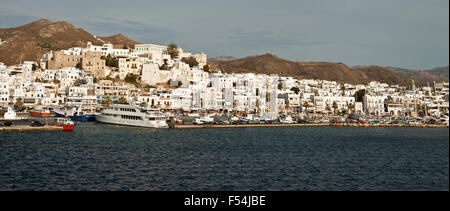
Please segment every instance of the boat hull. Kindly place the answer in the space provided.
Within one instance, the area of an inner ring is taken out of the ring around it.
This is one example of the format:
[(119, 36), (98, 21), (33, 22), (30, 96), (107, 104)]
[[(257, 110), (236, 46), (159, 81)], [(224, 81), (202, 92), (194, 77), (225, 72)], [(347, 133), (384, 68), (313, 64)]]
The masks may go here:
[(33, 111), (31, 111), (29, 112), (31, 116), (52, 116), (52, 114), (50, 113), (45, 113)]
[[(74, 121), (95, 121), (96, 119), (94, 114), (90, 115), (86, 115), (74, 116), (66, 116), (69, 118)], [(55, 116), (60, 117), (67, 117), (63, 114), (55, 112)]]
[(154, 121), (134, 120), (127, 120), (104, 116), (102, 115), (95, 115), (96, 121), (103, 123), (113, 124), (131, 126), (139, 127), (156, 128), (168, 128), (167, 122), (163, 121)]

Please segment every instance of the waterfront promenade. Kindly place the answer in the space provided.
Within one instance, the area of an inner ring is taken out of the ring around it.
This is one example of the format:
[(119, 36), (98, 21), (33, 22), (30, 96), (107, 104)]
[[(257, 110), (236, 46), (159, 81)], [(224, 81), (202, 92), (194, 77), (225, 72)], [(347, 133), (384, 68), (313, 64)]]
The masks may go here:
[(54, 126), (49, 126), (33, 127), (29, 125), (14, 125), (12, 126), (4, 127), (0, 127), (0, 132), (19, 132), (38, 131), (62, 131), (63, 128), (62, 127)]
[(174, 125), (171, 127), (178, 129), (184, 129), (207, 128), (235, 128), (258, 127), (320, 127), (324, 126), (341, 127), (398, 127), (421, 128), (449, 128), (445, 125), (438, 125), (424, 124), (418, 125), (396, 124), (331, 124), (327, 123), (305, 124), (301, 124), (295, 123), (293, 124), (249, 124), (235, 125), (231, 124), (223, 125), (205, 124), (199, 125)]

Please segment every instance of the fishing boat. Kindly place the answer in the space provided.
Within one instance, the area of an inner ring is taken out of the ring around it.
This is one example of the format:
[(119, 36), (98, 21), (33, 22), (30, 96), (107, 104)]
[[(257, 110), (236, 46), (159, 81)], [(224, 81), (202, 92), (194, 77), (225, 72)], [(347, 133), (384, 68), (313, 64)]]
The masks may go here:
[(29, 115), (34, 116), (41, 116), (39, 117), (46, 116), (52, 116), (52, 114), (49, 109), (45, 109), (41, 107), (36, 107), (28, 112), (31, 114)]
[(74, 122), (70, 119), (68, 118), (64, 118), (59, 117), (55, 118), (52, 119), (48, 120), (47, 119), (46, 125), (51, 126), (55, 126), (62, 127), (64, 131), (65, 130), (73, 130), (75, 126)]
[(81, 106), (64, 106), (64, 107), (57, 109), (54, 110), (55, 114), (55, 116), (60, 117), (67, 117), (74, 121), (95, 121), (95, 110), (91, 109), (84, 108)]

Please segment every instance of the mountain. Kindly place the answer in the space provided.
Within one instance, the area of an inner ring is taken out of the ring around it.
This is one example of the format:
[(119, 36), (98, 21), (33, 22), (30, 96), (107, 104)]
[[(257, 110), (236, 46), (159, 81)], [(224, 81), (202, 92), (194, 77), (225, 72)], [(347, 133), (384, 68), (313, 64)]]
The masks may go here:
[[(0, 39), (5, 42), (0, 47), (0, 61), (8, 65), (18, 64), (23, 61), (38, 61), (46, 51), (57, 50), (67, 49), (71, 47), (85, 47), (87, 42), (91, 42), (96, 45), (101, 45), (104, 43), (88, 32), (80, 28), (76, 28), (71, 24), (64, 21), (52, 22), (45, 19), (40, 19), (40, 20), (24, 25), (12, 28), (6, 28), (0, 29)], [(107, 41), (111, 40), (113, 44), (129, 44), (130, 40), (122, 35), (116, 35), (109, 37), (103, 37)]]
[(208, 61), (230, 61), (235, 60), (238, 58), (231, 56), (217, 56), (219, 57), (209, 58)]
[(98, 38), (106, 43), (113, 43), (115, 48), (122, 48), (126, 47), (130, 48), (134, 48), (134, 45), (139, 43), (119, 33), (111, 36), (105, 37), (96, 37)]
[(374, 66), (351, 68), (342, 63), (318, 62), (304, 62), (290, 61), (276, 56), (272, 54), (266, 54), (264, 55), (249, 57), (228, 61), (209, 61), (209, 64), (215, 69), (219, 69), (229, 73), (244, 73), (277, 74), (281, 76), (288, 76), (300, 79), (317, 79), (334, 81), (353, 84), (366, 84), (371, 81), (375, 80), (376, 81), (395, 84), (408, 85), (411, 81), (409, 78), (383, 67)]
[(447, 67), (440, 67), (429, 70), (415, 70), (407, 69), (392, 67), (386, 67), (389, 69), (399, 74), (403, 75), (412, 79), (413, 80), (423, 83), (432, 83), (433, 81), (437, 82), (441, 82), (443, 81), (448, 82), (449, 80), (449, 66), (445, 66)]

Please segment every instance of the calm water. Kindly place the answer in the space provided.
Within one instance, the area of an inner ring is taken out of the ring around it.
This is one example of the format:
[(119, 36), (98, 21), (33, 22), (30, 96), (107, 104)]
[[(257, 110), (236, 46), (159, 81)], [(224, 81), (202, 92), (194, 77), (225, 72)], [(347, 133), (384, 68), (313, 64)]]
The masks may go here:
[(0, 133), (0, 190), (229, 190), (233, 191), (250, 190), (449, 190), (449, 129), (393, 128), (338, 128), (330, 127), (198, 129), (181, 130), (171, 129), (149, 129), (93, 123), (79, 123), (73, 132), (50, 132)]

